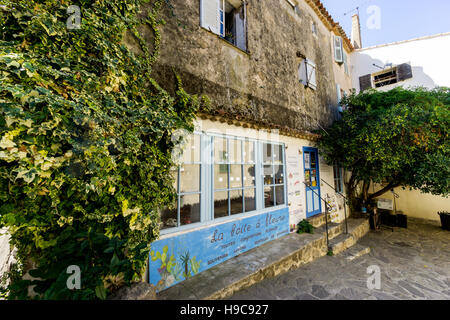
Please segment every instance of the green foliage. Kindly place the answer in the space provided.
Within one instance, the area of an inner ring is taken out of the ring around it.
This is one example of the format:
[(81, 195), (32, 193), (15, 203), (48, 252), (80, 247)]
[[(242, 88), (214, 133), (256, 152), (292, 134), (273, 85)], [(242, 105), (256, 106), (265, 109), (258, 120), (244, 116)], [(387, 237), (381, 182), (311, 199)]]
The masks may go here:
[[(439, 88), (432, 90), (417, 88), (408, 90), (399, 87), (386, 92), (371, 90), (365, 91), (357, 95), (355, 93), (343, 99), (341, 103), (347, 106), (341, 121), (337, 122), (327, 130), (328, 134), (324, 134), (319, 142), (322, 153), (328, 163), (338, 162), (347, 170), (353, 172), (348, 186), (351, 191), (360, 182), (364, 182), (368, 191), (370, 182), (381, 183), (387, 183), (387, 189), (396, 186), (411, 187), (431, 194), (448, 196), (450, 188), (450, 142), (449, 138), (450, 122), (450, 88)], [(361, 197), (366, 200), (370, 200), (371, 196), (366, 194)]]
[[(144, 270), (150, 243), (159, 236), (159, 208), (173, 203), (175, 196), (169, 171), (174, 164), (170, 154), (174, 146), (171, 135), (178, 129), (193, 130), (193, 121), (198, 105), (196, 97), (191, 97), (182, 90), (180, 82), (175, 96), (168, 95), (151, 77), (151, 68), (157, 57), (160, 39), (158, 12), (163, 4), (162, 0), (147, 1), (143, 0), (45, 0), (2, 0), (0, 10), (0, 226), (9, 228), (13, 245), (17, 247), (19, 260), (36, 280), (23, 280), (16, 276), (9, 287), (9, 298), (27, 298), (27, 287), (34, 284), (38, 299), (103, 299), (117, 287), (140, 279)], [(71, 264), (81, 267), (81, 290), (66, 289), (67, 269)], [(66, 29), (68, 5), (78, 5), (81, 9), (81, 29)], [(152, 53), (136, 28), (144, 23), (155, 33)], [(143, 54), (135, 55), (122, 42), (126, 31), (135, 36)], [(142, 4), (146, 11), (139, 12)]]
[(314, 232), (314, 228), (310, 222), (304, 219), (305, 220), (300, 221), (297, 225), (298, 229), (297, 232), (298, 234), (307, 233), (313, 234)]

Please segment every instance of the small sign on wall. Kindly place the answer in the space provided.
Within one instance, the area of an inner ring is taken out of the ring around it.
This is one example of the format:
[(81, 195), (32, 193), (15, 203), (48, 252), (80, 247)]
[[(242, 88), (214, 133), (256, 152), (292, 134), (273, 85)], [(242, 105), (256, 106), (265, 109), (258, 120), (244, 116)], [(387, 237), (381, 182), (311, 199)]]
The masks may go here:
[(393, 210), (393, 200), (387, 199), (378, 199), (377, 203), (377, 207), (378, 209)]

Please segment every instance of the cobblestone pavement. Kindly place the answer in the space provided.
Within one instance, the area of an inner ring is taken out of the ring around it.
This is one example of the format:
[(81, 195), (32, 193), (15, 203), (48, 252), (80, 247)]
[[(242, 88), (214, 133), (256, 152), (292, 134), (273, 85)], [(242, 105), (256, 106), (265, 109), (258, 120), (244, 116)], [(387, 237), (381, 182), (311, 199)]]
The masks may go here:
[[(439, 299), (450, 300), (450, 232), (442, 230), (439, 223), (433, 224), (418, 220), (408, 219), (408, 229), (395, 228), (394, 232), (384, 229), (378, 232), (372, 231), (358, 242), (358, 246), (370, 247), (370, 253), (350, 261), (346, 257), (346, 252), (330, 257), (326, 256), (306, 265), (271, 279), (267, 279), (235, 294), (230, 299), (256, 300), (260, 299), (269, 300), (287, 299), (294, 300), (312, 300), (321, 299), (356, 300)], [(380, 266), (381, 273), (381, 290), (367, 289), (367, 268), (372, 265)]]

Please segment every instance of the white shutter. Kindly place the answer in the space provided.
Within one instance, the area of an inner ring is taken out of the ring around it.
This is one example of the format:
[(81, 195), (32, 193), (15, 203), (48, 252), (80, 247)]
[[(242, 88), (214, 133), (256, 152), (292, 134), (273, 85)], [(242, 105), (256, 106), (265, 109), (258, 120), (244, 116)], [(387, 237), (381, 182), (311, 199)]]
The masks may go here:
[(307, 59), (306, 62), (307, 78), (308, 82), (308, 86), (312, 88), (312, 89), (316, 89), (317, 85), (316, 78), (316, 67), (315, 63), (310, 60)]
[(298, 72), (299, 80), (302, 84), (306, 86), (308, 84), (307, 80), (306, 67), (306, 63), (303, 59), (299, 66)]
[(339, 106), (340, 104), (340, 102), (342, 98), (341, 93), (341, 88), (339, 84), (336, 84), (337, 96), (337, 102)]
[(200, 0), (200, 19), (202, 27), (207, 29), (216, 34), (220, 34), (220, 19), (219, 14), (220, 2), (221, 0)]
[(335, 60), (335, 62), (342, 63), (343, 61), (343, 49), (342, 38), (339, 36), (335, 36), (334, 39)]

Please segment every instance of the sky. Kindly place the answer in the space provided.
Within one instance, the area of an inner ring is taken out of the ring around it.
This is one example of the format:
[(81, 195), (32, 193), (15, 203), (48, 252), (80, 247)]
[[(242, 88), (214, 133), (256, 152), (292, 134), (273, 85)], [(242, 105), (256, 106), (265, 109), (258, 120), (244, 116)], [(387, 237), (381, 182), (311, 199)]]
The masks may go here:
[(367, 47), (442, 33), (450, 32), (450, 0), (321, 0), (324, 6), (336, 22), (342, 26), (349, 38), (351, 37), (351, 16), (356, 13), (356, 7), (359, 7), (360, 20), (361, 24), (362, 46)]

